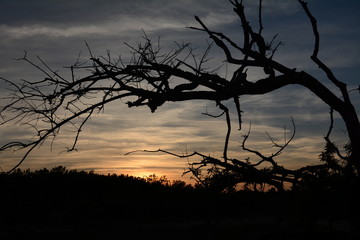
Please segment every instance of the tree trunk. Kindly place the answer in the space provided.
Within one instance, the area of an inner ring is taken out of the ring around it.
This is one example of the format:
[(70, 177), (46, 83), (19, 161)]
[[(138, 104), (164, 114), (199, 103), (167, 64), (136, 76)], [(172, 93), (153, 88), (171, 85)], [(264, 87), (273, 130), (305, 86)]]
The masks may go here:
[(345, 122), (348, 134), (351, 144), (351, 153), (349, 161), (349, 163), (353, 165), (356, 169), (359, 175), (360, 171), (360, 125), (358, 117), (354, 108), (352, 104), (346, 104), (347, 106), (339, 112)]
[(351, 149), (352, 151), (349, 157), (349, 164), (355, 167), (359, 175), (360, 172), (360, 123), (356, 111), (354, 107), (350, 101), (344, 101), (339, 98), (335, 95), (327, 88), (316, 79), (310, 75), (304, 72), (301, 72), (299, 78), (297, 79), (298, 83), (302, 85), (307, 88), (315, 94), (333, 109), (339, 113), (345, 123), (349, 139), (351, 143)]

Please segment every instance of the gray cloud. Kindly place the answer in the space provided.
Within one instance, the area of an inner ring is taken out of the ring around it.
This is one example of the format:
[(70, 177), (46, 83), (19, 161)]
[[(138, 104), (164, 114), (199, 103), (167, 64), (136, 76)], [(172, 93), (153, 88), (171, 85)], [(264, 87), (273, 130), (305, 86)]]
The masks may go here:
[[(240, 25), (228, 1), (197, 1), (193, 0), (179, 1), (164, 1), (160, 0), (146, 1), (135, 0), (129, 1), (84, 1), (28, 1), (22, 0), (0, 1), (0, 60), (0, 76), (14, 81), (21, 78), (38, 79), (43, 77), (40, 72), (21, 62), (10, 60), (23, 56), (23, 50), (27, 50), (30, 57), (34, 60), (38, 54), (54, 69), (59, 69), (62, 74), (69, 74), (63, 67), (73, 64), (80, 52), (84, 61), (88, 56), (84, 40), (88, 42), (95, 54), (100, 55), (109, 50), (116, 55), (123, 52), (125, 57), (128, 51), (123, 42), (135, 43), (140, 40), (143, 28), (153, 39), (160, 35), (164, 51), (170, 48), (174, 41), (192, 42), (194, 47), (202, 48), (207, 37), (204, 33), (187, 29), (186, 26), (197, 26), (193, 16), (198, 15), (214, 30), (223, 31), (241, 43)], [(95, 169), (103, 173), (107, 171), (120, 173), (143, 174), (159, 173), (174, 177), (180, 176), (187, 163), (187, 159), (179, 159), (162, 154), (136, 153), (124, 157), (125, 152), (141, 149), (153, 150), (161, 148), (179, 153), (196, 150), (221, 158), (226, 126), (223, 118), (215, 119), (202, 115), (201, 112), (220, 113), (214, 103), (202, 101), (180, 103), (167, 103), (152, 115), (147, 108), (128, 109), (126, 105), (117, 103), (105, 107), (104, 113), (92, 118), (79, 139), (78, 152), (60, 154), (71, 142), (73, 135), (65, 131), (56, 140), (52, 152), (48, 144), (33, 153), (23, 167), (39, 168), (62, 164), (71, 168), (86, 169)], [(281, 142), (285, 125), (288, 132), (291, 128), (290, 116), (294, 117), (297, 128), (297, 136), (282, 157), (282, 163), (296, 167), (304, 164), (316, 162), (328, 124), (328, 107), (310, 93), (297, 85), (276, 91), (266, 96), (241, 96), (241, 102), (244, 115), (243, 133), (247, 131), (250, 121), (252, 125), (252, 132), (249, 142), (249, 146), (271, 152), (271, 145), (264, 131), (268, 132)], [(310, 1), (309, 5), (319, 19), (322, 35), (321, 58), (334, 68), (337, 75), (354, 86), (358, 86), (359, 65), (360, 33), (355, 24), (358, 20), (359, 1), (349, 1), (345, 4), (336, 0), (327, 2)], [(270, 41), (274, 34), (279, 33), (279, 40), (285, 41), (274, 58), (288, 65), (309, 71), (325, 82), (324, 74), (318, 71), (309, 58), (312, 50), (313, 39), (309, 22), (296, 1), (266, 1), (266, 11), (264, 5), (264, 32)], [(19, 140), (30, 135), (29, 129), (12, 130), (1, 128), (0, 135), (3, 142), (8, 139)], [(240, 132), (234, 131), (231, 140), (231, 155), (239, 158), (246, 157), (245, 153), (238, 152), (242, 138)], [(20, 153), (1, 153), (0, 166), (4, 169), (10, 168), (19, 159)], [(343, 141), (342, 124), (337, 118), (334, 136), (339, 143)], [(250, 19), (255, 19), (257, 15), (256, 1), (247, 1)], [(215, 48), (213, 52), (215, 58), (211, 64), (218, 66), (224, 58), (223, 54)], [(235, 110), (231, 102), (227, 102), (233, 117), (233, 129), (237, 127)], [(256, 79), (260, 76), (259, 72), (249, 70), (249, 78)], [(343, 14), (334, 21), (333, 13), (338, 10)], [(226, 76), (225, 64), (219, 74)], [(353, 95), (356, 103), (360, 107), (360, 100)], [(229, 77), (232, 66), (228, 65)], [(257, 21), (251, 23), (256, 28)], [(2, 88), (0, 94), (5, 92)]]

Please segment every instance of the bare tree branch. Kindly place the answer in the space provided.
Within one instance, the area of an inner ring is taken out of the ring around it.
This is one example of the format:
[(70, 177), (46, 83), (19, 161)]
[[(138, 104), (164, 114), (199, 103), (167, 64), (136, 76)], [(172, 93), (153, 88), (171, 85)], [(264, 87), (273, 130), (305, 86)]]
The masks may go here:
[(320, 46), (320, 36), (317, 25), (317, 22), (315, 18), (311, 13), (308, 7), (306, 2), (302, 0), (299, 0), (305, 12), (310, 20), (312, 27), (315, 40), (313, 52), (311, 58), (327, 75), (328, 79), (334, 83), (340, 90), (342, 93), (343, 97), (346, 102), (351, 102), (347, 91), (346, 84), (338, 80), (333, 73), (330, 68), (328, 68), (326, 64), (325, 64), (318, 58), (318, 54)]
[[(74, 64), (67, 68), (70, 72), (69, 80), (62, 76), (38, 56), (36, 62), (31, 60), (25, 52), (23, 57), (17, 60), (25, 61), (43, 74), (45, 78), (35, 81), (23, 80), (17, 83), (1, 78), (8, 87), (10, 95), (0, 100), (6, 102), (0, 109), (0, 125), (15, 124), (30, 126), (34, 131), (34, 137), (28, 141), (14, 141), (0, 147), (0, 151), (12, 149), (24, 149), (25, 153), (13, 170), (21, 164), (36, 147), (40, 147), (46, 140), (54, 140), (61, 130), (67, 126), (74, 129), (74, 140), (69, 147), (69, 151), (74, 151), (83, 127), (94, 114), (101, 112), (106, 104), (120, 100), (130, 107), (147, 106), (152, 113), (167, 102), (176, 102), (198, 100), (207, 100), (215, 103), (224, 112), (217, 116), (206, 113), (209, 117), (219, 117), (224, 115), (227, 127), (223, 151), (223, 161), (197, 152), (191, 154), (179, 155), (160, 149), (156, 151), (182, 158), (201, 157), (202, 161), (189, 163), (189, 169), (199, 181), (209, 182), (207, 175), (201, 175), (201, 170), (213, 166), (208, 171), (208, 175), (226, 177), (231, 184), (239, 183), (268, 184), (276, 187), (279, 191), (283, 190), (283, 183), (287, 182), (294, 185), (310, 176), (317, 176), (320, 171), (329, 171), (331, 166), (324, 164), (313, 167), (304, 167), (297, 170), (289, 170), (278, 164), (275, 160), (284, 150), (293, 139), (296, 131), (293, 118), (293, 133), (288, 139), (284, 128), (284, 144), (279, 144), (267, 133), (272, 143), (277, 149), (274, 153), (267, 155), (246, 146), (251, 131), (243, 135), (242, 150), (249, 152), (259, 158), (258, 162), (251, 164), (248, 159), (240, 160), (231, 158), (228, 151), (230, 143), (231, 125), (229, 109), (222, 101), (230, 100), (234, 103), (240, 130), (243, 120), (239, 97), (245, 95), (263, 95), (289, 85), (300, 85), (308, 89), (331, 108), (330, 125), (325, 141), (329, 144), (333, 123), (332, 111), (337, 111), (345, 122), (350, 143), (347, 149), (348, 156), (342, 156), (338, 148), (337, 155), (345, 162), (349, 173), (357, 176), (360, 172), (360, 124), (357, 113), (350, 99), (349, 92), (345, 83), (336, 78), (330, 68), (318, 58), (320, 43), (320, 37), (316, 21), (305, 2), (301, 0), (299, 2), (310, 20), (315, 40), (311, 58), (327, 76), (331, 83), (341, 90), (342, 96), (338, 97), (336, 93), (312, 75), (304, 71), (299, 71), (275, 60), (274, 54), (281, 45), (276, 33), (268, 43), (263, 35), (263, 0), (259, 1), (258, 15), (259, 31), (254, 31), (246, 17), (245, 8), (242, 1), (230, 0), (234, 11), (240, 20), (243, 38), (243, 42), (239, 43), (221, 32), (212, 30), (196, 15), (195, 20), (201, 26), (189, 28), (206, 33), (213, 42), (208, 43), (202, 54), (198, 54), (189, 43), (175, 43), (174, 49), (164, 52), (160, 45), (160, 39), (152, 41), (144, 31), (142, 41), (134, 45), (124, 44), (129, 47), (131, 54), (128, 60), (120, 57), (113, 59), (109, 52), (104, 56), (97, 57), (92, 51), (88, 43), (85, 43), (91, 59), (83, 64), (78, 58)], [(209, 69), (210, 51), (213, 47), (219, 48), (224, 54), (224, 61), (235, 69), (229, 80), (217, 73), (223, 62)], [(263, 71), (265, 77), (254, 79), (247, 76), (247, 68), (253, 68)], [(88, 74), (83, 76), (79, 72)]]

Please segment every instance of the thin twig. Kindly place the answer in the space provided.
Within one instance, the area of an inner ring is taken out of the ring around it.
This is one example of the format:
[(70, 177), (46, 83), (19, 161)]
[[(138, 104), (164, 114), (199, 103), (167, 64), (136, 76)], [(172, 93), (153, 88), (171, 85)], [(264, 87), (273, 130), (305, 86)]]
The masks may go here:
[(325, 72), (328, 78), (333, 84), (339, 88), (342, 93), (345, 102), (349, 103), (351, 102), (347, 91), (346, 84), (338, 80), (333, 73), (330, 68), (319, 59), (318, 56), (320, 44), (320, 36), (317, 25), (317, 21), (316, 19), (311, 13), (308, 7), (306, 2), (302, 0), (299, 0), (300, 3), (308, 17), (311, 23), (315, 39), (313, 51), (311, 58), (319, 67), (321, 69)]

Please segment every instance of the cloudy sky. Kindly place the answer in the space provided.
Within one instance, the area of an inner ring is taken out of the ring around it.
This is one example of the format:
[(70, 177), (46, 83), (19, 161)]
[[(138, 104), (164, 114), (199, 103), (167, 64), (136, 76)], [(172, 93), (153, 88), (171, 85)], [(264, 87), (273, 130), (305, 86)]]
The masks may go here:
[[(83, 60), (89, 57), (85, 44), (86, 40), (95, 55), (105, 55), (107, 51), (125, 56), (130, 51), (123, 42), (134, 44), (140, 40), (144, 30), (152, 39), (160, 36), (162, 49), (171, 49), (175, 42), (190, 42), (200, 53), (209, 38), (204, 33), (191, 30), (187, 26), (197, 26), (194, 15), (199, 16), (211, 29), (223, 32), (235, 39), (241, 39), (241, 25), (232, 10), (232, 6), (227, 0), (185, 0), (177, 1), (155, 0), (50, 0), (0, 0), (0, 77), (15, 81), (22, 79), (34, 80), (44, 78), (41, 73), (24, 62), (13, 60), (23, 56), (25, 50), (34, 61), (38, 55), (53, 68), (66, 75), (68, 70), (63, 67), (72, 65), (80, 55)], [(57, 139), (52, 149), (46, 144), (32, 153), (21, 167), (31, 169), (64, 165), (70, 168), (93, 170), (99, 173), (126, 173), (139, 176), (152, 174), (165, 175), (171, 179), (182, 179), (181, 174), (187, 166), (187, 159), (179, 159), (163, 154), (136, 153), (129, 155), (124, 154), (137, 149), (155, 150), (159, 148), (179, 153), (197, 151), (217, 157), (221, 157), (226, 128), (224, 119), (215, 119), (202, 115), (203, 112), (218, 113), (213, 103), (202, 101), (166, 104), (153, 114), (146, 108), (129, 109), (121, 102), (107, 106), (104, 113), (94, 116), (85, 128), (78, 143), (78, 152), (63, 153), (71, 140), (71, 133), (64, 131)], [(297, 128), (295, 140), (277, 160), (283, 165), (293, 168), (318, 162), (318, 156), (329, 124), (328, 107), (307, 90), (293, 85), (264, 96), (241, 96), (241, 102), (244, 113), (243, 133), (246, 133), (251, 121), (252, 131), (249, 141), (249, 147), (269, 153), (274, 152), (265, 131), (278, 141), (283, 141), (284, 131), (289, 135), (291, 130), (291, 117), (293, 117)], [(360, 65), (360, 0), (311, 0), (309, 6), (318, 21), (321, 38), (320, 58), (331, 67), (338, 78), (346, 82), (351, 90), (359, 85)], [(284, 43), (275, 56), (276, 60), (288, 66), (309, 72), (325, 83), (325, 77), (309, 59), (312, 50), (313, 38), (308, 20), (296, 0), (264, 0), (263, 17), (264, 33), (269, 41), (276, 33)], [(28, 139), (32, 131), (25, 126), (0, 126), (0, 144), (10, 141)], [(0, 167), (7, 171), (18, 162), (21, 152), (0, 152)], [(231, 138), (230, 157), (243, 159), (248, 155), (240, 151), (241, 132), (234, 131)], [(212, 67), (221, 66), (218, 73), (223, 76), (231, 75), (231, 66), (223, 64), (224, 57), (217, 49), (213, 49)], [(346, 143), (346, 135), (341, 120), (337, 118), (333, 136), (338, 144)], [(256, 13), (256, 1), (245, 1), (246, 10), (253, 26), (257, 28)], [(351, 95), (359, 111), (360, 95), (354, 91)], [(248, 77), (254, 81), (259, 75), (255, 72)], [(1, 96), (7, 94), (3, 86), (0, 91)], [(226, 103), (234, 115), (232, 103)]]

